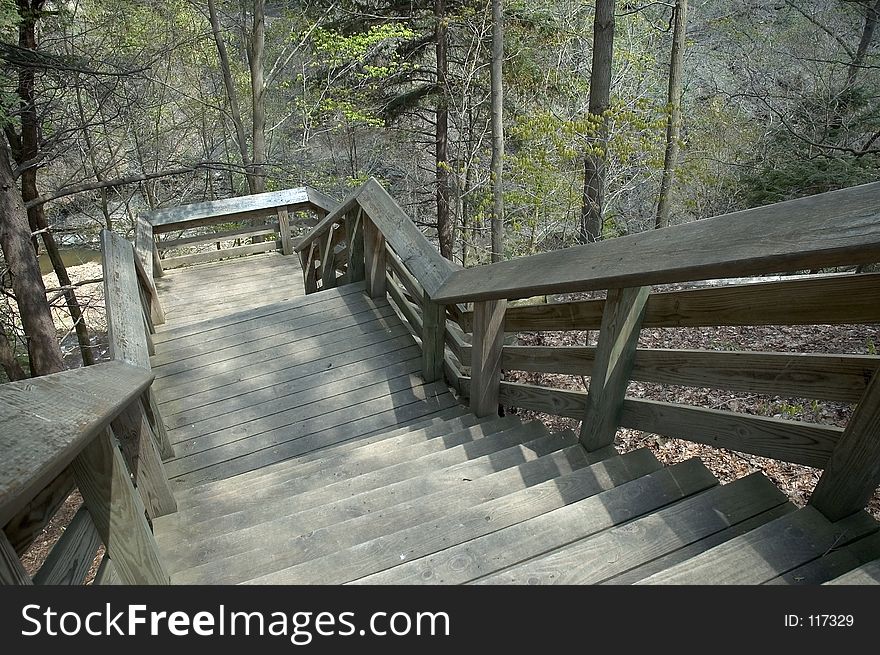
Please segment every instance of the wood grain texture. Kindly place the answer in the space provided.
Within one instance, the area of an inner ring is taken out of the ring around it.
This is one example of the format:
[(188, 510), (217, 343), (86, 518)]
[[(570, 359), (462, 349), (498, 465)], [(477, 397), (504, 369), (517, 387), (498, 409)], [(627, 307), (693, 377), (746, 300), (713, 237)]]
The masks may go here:
[(286, 207), (279, 207), (275, 209), (278, 220), (280, 239), (282, 246), (281, 250), (283, 255), (291, 255), (293, 252), (292, 238), (291, 238), (289, 214)]
[(240, 228), (176, 239), (159, 241), (157, 244), (157, 249), (162, 252), (181, 247), (241, 239), (257, 236), (265, 236), (277, 233), (276, 227), (254, 226), (247, 226)]
[(586, 404), (580, 430), (580, 439), (589, 452), (612, 445), (618, 428), (625, 395), (633, 363), (646, 301), (650, 290), (647, 286), (636, 288), (610, 289), (605, 306), (596, 352), (596, 360), (588, 391)]
[(851, 571), (880, 557), (880, 533), (875, 533), (864, 538), (860, 539), (841, 547), (836, 547), (820, 557), (770, 580), (765, 583), (771, 585), (811, 585), (822, 584), (844, 575)]
[(329, 231), (321, 241), (321, 253), (320, 276), (323, 291), (337, 286), (335, 263), (333, 252), (334, 232)]
[(174, 448), (170, 440), (162, 414), (159, 408), (158, 401), (154, 389), (151, 387), (146, 391), (141, 400), (159, 451), (162, 460), (167, 460), (175, 456)]
[(166, 258), (162, 260), (165, 269), (172, 269), (176, 267), (191, 265), (254, 254), (274, 251), (280, 249), (280, 242), (270, 240), (264, 242), (231, 247), (192, 254)]
[(141, 288), (147, 296), (149, 303), (149, 313), (151, 321), (157, 325), (165, 324), (165, 316), (164, 312), (153, 278), (146, 270), (140, 258), (137, 255), (134, 259), (135, 263), (138, 281)]
[(140, 259), (149, 278), (154, 277), (154, 261), (153, 256), (154, 240), (152, 228), (149, 223), (142, 218), (138, 218), (135, 228), (135, 239), (134, 248), (136, 257)]
[(359, 209), (347, 213), (345, 218), (346, 222), (346, 231), (348, 242), (347, 248), (348, 278), (348, 283), (357, 283), (363, 281), (365, 277), (364, 243), (363, 224), (363, 211)]
[(43, 585), (78, 585), (83, 583), (94, 561), (101, 539), (86, 507), (80, 507), (58, 541), (53, 547), (43, 564), (34, 576), (34, 584)]
[[(447, 303), (530, 297), (535, 295), (661, 284), (693, 280), (762, 274), (875, 262), (880, 260), (880, 182), (811, 196), (672, 227), (460, 271), (450, 276), (439, 292), (430, 292), (435, 301)], [(541, 271), (540, 279), (536, 280), (535, 271)], [(762, 234), (757, 243), (754, 234)]]
[(825, 584), (831, 585), (867, 585), (880, 584), (880, 559), (876, 559), (857, 568)]
[(880, 375), (875, 374), (833, 451), (822, 475), (810, 499), (810, 503), (833, 522), (864, 508), (880, 483)]
[(149, 355), (140, 304), (137, 275), (134, 260), (135, 256), (129, 243), (114, 233), (104, 230), (101, 234), (104, 276), (104, 290), (110, 354), (111, 359), (122, 361), (150, 370)]
[(167, 584), (169, 579), (160, 560), (156, 543), (145, 518), (144, 507), (134, 489), (121, 454), (115, 445), (113, 435), (108, 431), (103, 435), (91, 440), (71, 465), (86, 506), (114, 564), (121, 581), (126, 584)]
[(148, 371), (120, 362), (108, 362), (0, 386), (0, 421), (4, 428), (0, 434), (0, 458), (3, 462), (0, 472), (0, 525), (4, 525), (35, 496), (64, 470), (78, 453), (107, 426), (123, 407), (136, 400), (151, 382), (152, 376)]
[(443, 375), (443, 367), (445, 352), (445, 337), (446, 315), (445, 306), (432, 302), (426, 294), (422, 303), (422, 316), (423, 322), (421, 336), (422, 358), (422, 377), (429, 382), (441, 379)]
[(386, 291), (385, 287), (386, 273), (386, 251), (385, 238), (383, 234), (371, 219), (365, 217), (363, 226), (364, 240), (365, 266), (366, 287), (367, 295), (372, 298), (384, 298)]
[(4, 532), (0, 529), (0, 586), (13, 585), (33, 585), (31, 579), (24, 568), (15, 550), (7, 538)]
[(504, 335), (503, 326), (506, 302), (502, 300), (475, 304), (473, 343), (471, 351), (471, 381), (469, 390), (471, 410), (478, 416), (497, 414), (499, 401), (499, 388), (501, 372), (501, 357)]

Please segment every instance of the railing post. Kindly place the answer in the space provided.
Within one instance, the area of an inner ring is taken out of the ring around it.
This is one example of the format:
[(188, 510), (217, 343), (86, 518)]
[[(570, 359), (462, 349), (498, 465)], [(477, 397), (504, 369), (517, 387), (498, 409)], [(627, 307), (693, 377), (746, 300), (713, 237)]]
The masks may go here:
[(427, 293), (423, 293), (422, 307), (422, 365), (423, 377), (426, 382), (432, 382), (442, 379), (444, 368), (446, 319), (445, 314), (445, 306), (432, 301)]
[(836, 446), (835, 446), (809, 502), (833, 522), (864, 508), (880, 483), (880, 448), (877, 443), (880, 436), (880, 372), (875, 372)]
[(23, 566), (14, 548), (10, 542), (1, 526), (0, 528), (0, 585), (32, 585), (33, 583)]
[(154, 584), (169, 584), (169, 578), (159, 558), (158, 547), (145, 518), (145, 509), (133, 486), (126, 465), (109, 429), (99, 435), (77, 456), (71, 465), (82, 496), (122, 583), (135, 585)]
[(337, 287), (337, 283), (334, 256), (334, 231), (331, 226), (327, 231), (324, 238), (321, 242), (321, 271), (322, 289), (326, 290)]
[(289, 215), (286, 207), (279, 207), (275, 209), (278, 219), (279, 229), (283, 255), (292, 255), (293, 249), (290, 231)]
[(366, 289), (368, 295), (372, 298), (384, 298), (386, 294), (386, 248), (384, 236), (368, 216), (363, 216), (363, 230), (365, 261)]
[(359, 207), (358, 210), (350, 212), (346, 215), (346, 231), (348, 243), (348, 282), (353, 283), (362, 282), (365, 278), (364, 242), (363, 219), (363, 210)]
[(301, 252), (304, 280), (304, 290), (306, 295), (317, 292), (317, 279), (316, 260), (318, 249), (318, 243), (313, 241), (306, 252)]
[(580, 441), (589, 452), (611, 445), (614, 441), (622, 410), (626, 390), (634, 361), (640, 328), (650, 288), (646, 286), (609, 290), (604, 307), (596, 351), (596, 357), (587, 397), (586, 408), (580, 431)]
[(470, 406), (473, 413), (479, 417), (497, 414), (499, 402), (499, 393), (501, 370), (501, 359), (504, 335), (504, 319), (506, 308), (506, 300), (494, 300), (474, 303), (473, 332), (471, 362)]

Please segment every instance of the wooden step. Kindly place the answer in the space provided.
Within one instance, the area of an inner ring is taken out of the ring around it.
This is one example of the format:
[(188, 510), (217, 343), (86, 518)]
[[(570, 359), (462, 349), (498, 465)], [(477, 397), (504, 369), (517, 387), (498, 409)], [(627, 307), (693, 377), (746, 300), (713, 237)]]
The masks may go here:
[(880, 557), (880, 532), (878, 532), (840, 547), (836, 547), (822, 556), (810, 562), (772, 579), (765, 584), (811, 585), (822, 584), (840, 577)]
[[(298, 535), (380, 511), (404, 502), (414, 502), (428, 495), (447, 493), (461, 494), (473, 488), (475, 493), (502, 494), (515, 487), (553, 478), (559, 470), (566, 470), (583, 462), (592, 463), (617, 454), (612, 448), (585, 455), (572, 432), (543, 437), (443, 469), (430, 471), (417, 476), (302, 511), (292, 504), (290, 513), (244, 528), (237, 527), (238, 523), (248, 521), (247, 513), (230, 516), (227, 526), (219, 522), (200, 524), (200, 531), (193, 530), (175, 514), (166, 516), (156, 523), (155, 535), (163, 554), (173, 570), (175, 560), (196, 553), (207, 559), (246, 551), (258, 543), (263, 532), (270, 529), (281, 534)], [(479, 479), (497, 474), (490, 482), (475, 484)], [(533, 463), (549, 454), (553, 457), (538, 464)], [(430, 511), (429, 503), (422, 505), (424, 513)]]
[[(523, 563), (479, 580), (477, 584), (596, 584), (713, 534), (786, 502), (785, 496), (761, 474), (753, 474), (729, 484), (717, 487), (684, 499), (656, 512), (563, 547), (555, 552)], [(690, 560), (679, 566), (686, 567)]]
[(272, 506), (281, 503), (288, 504), (300, 494), (393, 466), (411, 462), (427, 455), (466, 444), (489, 435), (512, 429), (522, 424), (514, 416), (482, 423), (462, 430), (453, 430), (441, 438), (422, 440), (416, 443), (395, 447), (400, 439), (404, 439), (406, 435), (372, 444), (317, 461), (300, 464), (292, 464), (289, 469), (269, 478), (262, 477), (259, 485), (251, 485), (245, 490), (238, 487), (225, 493), (212, 496), (209, 502), (202, 502), (199, 506), (185, 512), (186, 521), (191, 525), (206, 520), (213, 520), (218, 514), (216, 505), (226, 506), (231, 502), (241, 511), (264, 515), (272, 511)]
[(333, 458), (363, 447), (394, 439), (395, 444), (413, 443), (443, 435), (449, 430), (463, 429), (476, 424), (480, 421), (463, 406), (455, 406), (432, 415), (436, 417), (406, 425), (389, 431), (382, 431), (352, 440), (331, 445), (320, 450), (313, 451), (302, 456), (274, 464), (227, 479), (207, 482), (185, 489), (181, 489), (177, 495), (179, 508), (186, 508), (196, 505), (213, 497), (244, 488), (252, 489), (263, 484), (263, 480), (270, 481), (284, 478), (290, 473), (295, 475), (297, 467), (302, 466), (304, 471), (314, 470), (314, 466), (320, 468), (325, 458)]
[(267, 573), (248, 581), (249, 584), (342, 584), (395, 566), (406, 560), (421, 557), (500, 530), (597, 494), (656, 470), (660, 465), (650, 452), (644, 449), (615, 457), (489, 501), (467, 507), (436, 520), (421, 523), (409, 528), (392, 532), (389, 524), (378, 518), (381, 535), (367, 541), (362, 539), (370, 533), (355, 535), (358, 544), (332, 553), (330, 544), (319, 542), (320, 546), (305, 552), (300, 558), (301, 562), (275, 572)]
[(608, 490), (512, 526), (440, 551), (430, 556), (413, 560), (358, 580), (354, 584), (461, 584), (470, 582), (547, 553), (607, 529), (655, 511), (678, 500), (717, 485), (717, 480), (699, 460), (695, 458), (673, 466), (659, 469)]
[(857, 585), (880, 584), (880, 559), (876, 559), (871, 562), (864, 564), (842, 576), (841, 576), (825, 584), (838, 585)]
[(693, 558), (643, 580), (643, 584), (761, 584), (820, 557), (833, 548), (841, 547), (854, 540), (877, 531), (878, 523), (862, 511), (835, 523), (830, 522), (815, 508), (807, 506), (709, 550)]

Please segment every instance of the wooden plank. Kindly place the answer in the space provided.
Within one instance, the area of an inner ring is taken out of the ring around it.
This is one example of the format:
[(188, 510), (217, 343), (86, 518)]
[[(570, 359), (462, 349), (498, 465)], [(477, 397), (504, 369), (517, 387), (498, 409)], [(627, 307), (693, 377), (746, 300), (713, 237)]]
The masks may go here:
[(153, 267), (152, 276), (155, 278), (160, 278), (164, 276), (164, 271), (160, 257), (158, 251), (156, 247), (155, 241), (153, 241), (151, 249), (152, 253), (152, 257)]
[(365, 277), (364, 240), (363, 225), (363, 211), (359, 209), (356, 211), (351, 211), (346, 214), (346, 233), (348, 236), (348, 245), (347, 249), (348, 253), (348, 279), (349, 283), (354, 283), (363, 281)]
[(671, 467), (641, 471), (641, 476), (585, 499), (478, 538), (450, 547), (431, 556), (407, 561), (381, 573), (362, 578), (354, 584), (463, 584), (531, 559), (624, 522), (632, 520), (717, 484), (716, 480), (696, 458)]
[(33, 585), (31, 579), (24, 568), (15, 550), (2, 530), (0, 530), (0, 586), (11, 585)]
[(101, 544), (101, 539), (86, 507), (80, 507), (34, 577), (34, 584), (43, 585), (78, 585), (83, 583), (94, 561), (98, 549)]
[[(734, 391), (856, 403), (865, 390), (867, 381), (880, 367), (880, 357), (861, 355), (838, 355), (766, 352), (745, 352), (673, 349), (637, 349), (631, 375), (631, 379), (662, 384), (718, 388)], [(572, 346), (505, 346), (502, 353), (502, 369), (589, 376), (593, 374), (596, 348)]]
[(102, 230), (101, 237), (103, 254), (104, 287), (110, 358), (122, 361), (150, 370), (149, 355), (139, 298), (138, 284), (133, 252), (128, 242), (110, 231)]
[[(165, 321), (165, 315), (152, 277), (146, 270), (140, 258), (136, 256), (134, 258), (137, 275), (140, 287), (144, 290), (149, 300), (149, 311), (151, 319), (154, 324), (163, 324)], [(154, 272), (157, 270), (154, 265)]]
[(301, 252), (312, 245), (314, 241), (322, 237), (333, 225), (342, 221), (347, 213), (358, 208), (357, 201), (362, 192), (363, 186), (350, 192), (332, 211), (331, 211), (321, 218), (319, 222), (309, 233), (304, 236), (296, 243), (295, 248), (296, 252)]
[(305, 293), (309, 294), (317, 292), (318, 288), (317, 283), (317, 272), (316, 265), (317, 261), (318, 243), (312, 243), (306, 257), (304, 271), (304, 285)]
[(633, 362), (645, 305), (650, 289), (645, 287), (609, 290), (596, 351), (596, 361), (587, 396), (586, 405), (580, 431), (580, 439), (589, 452), (613, 444), (620, 421), (620, 416)]
[(389, 247), (386, 254), (388, 266), (392, 270), (399, 281), (407, 291), (412, 301), (420, 304), (426, 293), (418, 281), (400, 260), (398, 256)]
[(652, 231), (464, 270), (451, 275), (439, 292), (429, 291), (435, 301), (447, 303), (530, 297), (536, 295), (671, 283), (693, 280), (765, 274), (797, 270), (880, 262), (880, 182), (774, 204), (660, 230)]
[(385, 287), (386, 273), (386, 251), (385, 238), (383, 234), (370, 219), (365, 217), (363, 225), (365, 262), (366, 291), (371, 298), (384, 298), (386, 291)]
[[(711, 287), (668, 292), (654, 293), (648, 298), (642, 327), (702, 327), (706, 326), (863, 324), (880, 322), (880, 308), (871, 300), (880, 293), (880, 274), (816, 276), (786, 280)], [(605, 299), (546, 303), (509, 308), (504, 330), (511, 332), (519, 331), (592, 330), (600, 328)], [(470, 331), (472, 312), (461, 312), (460, 323), (465, 331)]]
[(136, 222), (135, 245), (134, 243), (135, 256), (141, 260), (148, 277), (152, 278), (154, 275), (154, 263), (152, 250), (154, 246), (153, 233), (151, 225), (140, 216)]
[(423, 328), (423, 321), (419, 309), (409, 302), (405, 296), (402, 289), (395, 280), (388, 278), (386, 281), (386, 287), (389, 298), (400, 311), (407, 324), (409, 331), (420, 339)]
[(825, 471), (818, 482), (809, 502), (831, 520), (837, 520), (864, 508), (880, 483), (880, 396), (880, 375), (875, 374), (872, 379), (825, 466)]
[(855, 514), (840, 522), (831, 523), (815, 508), (805, 507), (709, 550), (689, 560), (642, 580), (638, 584), (761, 584), (821, 556), (832, 548), (839, 547), (877, 530), (877, 523), (865, 513)]
[(277, 231), (275, 227), (254, 226), (252, 225), (236, 229), (204, 234), (176, 239), (160, 241), (157, 245), (158, 250), (162, 252), (181, 247), (209, 243), (216, 243), (222, 241), (227, 241), (255, 236), (264, 236), (273, 234)]
[(837, 547), (817, 558), (780, 576), (769, 580), (764, 584), (777, 585), (811, 585), (822, 584), (839, 577), (875, 559), (880, 557), (880, 532), (874, 534), (841, 547)]
[(479, 584), (596, 584), (702, 539), (785, 502), (785, 496), (771, 483), (759, 473), (687, 498), (638, 519), (571, 544), (547, 555), (530, 560), (479, 580)]
[(445, 342), (446, 310), (444, 305), (432, 302), (426, 293), (422, 305), (422, 313), (423, 325), (421, 335), (422, 361), (422, 374), (424, 379), (429, 382), (442, 379), (443, 375), (443, 367), (445, 352)]
[(295, 206), (295, 210), (310, 208), (311, 201), (308, 188), (301, 187), (292, 189), (248, 195), (166, 208), (150, 212), (144, 215), (157, 233), (170, 231), (181, 224), (191, 228), (207, 221), (215, 223), (233, 222), (246, 219), (266, 216), (274, 214), (277, 207)]
[(152, 376), (148, 371), (119, 362), (109, 362), (31, 379), (0, 385), (0, 422), (4, 426), (0, 438), (0, 507), (0, 525), (4, 525), (35, 496), (59, 475), (86, 444), (105, 428), (120, 410), (139, 396), (151, 382)]
[(124, 408), (111, 424), (114, 435), (119, 441), (120, 447), (135, 486), (150, 518), (174, 512), (178, 509), (156, 445), (156, 439), (149, 424), (143, 406), (137, 400)]
[(264, 241), (266, 242), (256, 243), (216, 250), (211, 250), (193, 254), (165, 258), (162, 263), (166, 269), (182, 266), (196, 264), (258, 253), (271, 252), (279, 249), (280, 243), (276, 241)]
[(96, 585), (118, 585), (122, 584), (117, 573), (116, 574), (115, 566), (110, 558), (105, 554), (102, 559), (95, 577), (93, 584)]
[(175, 451), (170, 439), (161, 413), (158, 404), (154, 389), (151, 387), (146, 391), (141, 400), (153, 434), (155, 438), (155, 442), (160, 454), (161, 460), (167, 460), (175, 456)]
[(19, 554), (23, 554), (56, 514), (75, 487), (72, 473), (67, 467), (55, 478), (34, 495), (12, 518), (8, 520), (3, 528), (12, 545)]
[(475, 304), (473, 343), (471, 354), (471, 362), (470, 407), (476, 416), (485, 416), (497, 413), (499, 401), (499, 387), (501, 371), (501, 356), (504, 336), (503, 327), (506, 304), (504, 300)]
[(880, 559), (879, 559), (863, 565), (827, 583), (831, 585), (861, 585), (876, 584), (880, 583)]
[(333, 254), (334, 231), (328, 231), (321, 243), (321, 254), (320, 275), (323, 290), (334, 288), (337, 284), (336, 278), (335, 261)]
[(293, 249), (290, 228), (289, 216), (286, 207), (278, 207), (276, 210), (276, 214), (278, 218), (280, 235), (280, 239), (282, 244), (282, 255), (290, 255), (293, 253)]
[(126, 584), (167, 584), (169, 580), (160, 560), (156, 543), (145, 518), (143, 505), (135, 492), (124, 462), (109, 430), (103, 435), (91, 440), (89, 444), (77, 457), (71, 465), (86, 506), (103, 541), (122, 582)]

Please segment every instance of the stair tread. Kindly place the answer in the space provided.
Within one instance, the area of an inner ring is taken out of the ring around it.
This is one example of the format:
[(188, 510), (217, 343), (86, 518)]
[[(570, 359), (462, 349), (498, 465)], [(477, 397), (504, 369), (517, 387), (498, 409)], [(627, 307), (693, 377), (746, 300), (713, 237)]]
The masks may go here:
[(764, 584), (778, 585), (782, 584), (797, 585), (809, 585), (822, 584), (843, 576), (849, 572), (869, 563), (880, 556), (880, 531), (848, 544), (835, 548), (816, 559), (770, 580)]
[(874, 584), (880, 584), (880, 558), (866, 563), (831, 581), (825, 584), (836, 585), (850, 585), (855, 584), (859, 585)]
[(593, 465), (455, 512), (441, 518), (389, 533), (387, 524), (383, 525), (385, 533), (380, 536), (334, 552), (315, 551), (315, 556), (283, 569), (261, 575), (248, 581), (248, 584), (337, 584), (349, 582), (396, 565), (405, 560), (426, 555), (507, 527), (614, 487), (656, 470), (661, 466), (649, 451), (644, 449), (604, 460)]
[(466, 583), (543, 554), (653, 511), (682, 498), (716, 485), (717, 481), (700, 461), (695, 458), (673, 466), (660, 468), (605, 491), (503, 529), (357, 580), (354, 584), (459, 584)]

